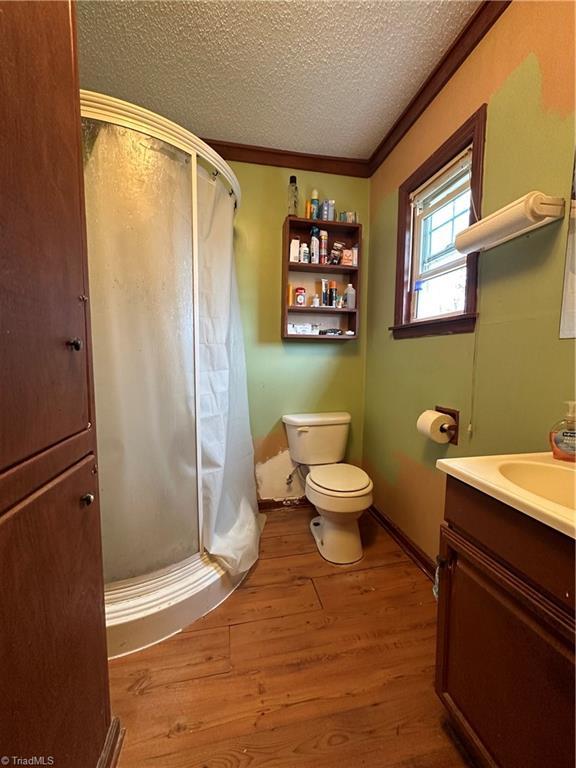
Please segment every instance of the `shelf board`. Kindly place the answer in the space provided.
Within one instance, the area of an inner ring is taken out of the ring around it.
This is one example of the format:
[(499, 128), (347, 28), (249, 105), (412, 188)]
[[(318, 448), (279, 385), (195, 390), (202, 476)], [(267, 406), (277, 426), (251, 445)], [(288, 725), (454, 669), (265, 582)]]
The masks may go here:
[(307, 306), (305, 307), (289, 305), (287, 308), (288, 313), (324, 314), (357, 314), (357, 309), (340, 308), (332, 307), (317, 307)]
[(299, 334), (283, 334), (283, 340), (325, 341), (336, 342), (342, 341), (355, 340), (359, 339), (357, 335), (323, 335), (315, 334), (311, 335)]
[(303, 218), (301, 217), (289, 216), (288, 218), (291, 223), (304, 226), (317, 226), (321, 229), (348, 230), (360, 230), (362, 224), (358, 223), (351, 223), (332, 220), (312, 219)]
[(345, 266), (340, 264), (336, 265), (324, 264), (315, 264), (296, 262), (288, 262), (288, 271), (319, 273), (338, 273), (342, 274), (358, 272), (358, 266)]

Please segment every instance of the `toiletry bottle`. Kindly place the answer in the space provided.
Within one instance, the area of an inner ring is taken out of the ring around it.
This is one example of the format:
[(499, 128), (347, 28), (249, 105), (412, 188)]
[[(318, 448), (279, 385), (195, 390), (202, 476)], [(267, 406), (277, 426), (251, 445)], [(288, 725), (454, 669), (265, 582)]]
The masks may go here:
[(318, 192), (315, 188), (312, 193), (310, 204), (310, 218), (316, 221), (319, 217), (319, 203)]
[(321, 280), (321, 306), (329, 306), (329, 297), (328, 280), (323, 278)]
[(554, 458), (567, 461), (576, 462), (576, 402), (572, 401), (566, 401), (568, 406), (567, 412), (564, 418), (555, 424), (550, 431), (550, 443)]
[(288, 216), (298, 216), (298, 193), (297, 180), (296, 176), (290, 176), (290, 179), (288, 187)]
[(299, 238), (292, 238), (290, 242), (289, 261), (292, 262), (299, 262), (300, 242)]
[(310, 262), (313, 264), (320, 264), (320, 231), (317, 226), (313, 226), (311, 229), (310, 257)]
[(306, 306), (306, 289), (303, 287), (297, 287), (294, 292), (295, 301), (295, 305), (301, 307)]
[(345, 291), (345, 295), (346, 307), (349, 309), (356, 309), (356, 292), (352, 284), (348, 284)]
[(328, 232), (325, 230), (320, 230), (319, 234), (320, 242), (320, 263), (325, 264), (328, 262)]
[(336, 307), (337, 303), (337, 290), (335, 281), (329, 281), (329, 299), (328, 303), (330, 307)]
[(310, 263), (310, 251), (309, 246), (305, 243), (301, 243), (300, 248), (300, 263)]

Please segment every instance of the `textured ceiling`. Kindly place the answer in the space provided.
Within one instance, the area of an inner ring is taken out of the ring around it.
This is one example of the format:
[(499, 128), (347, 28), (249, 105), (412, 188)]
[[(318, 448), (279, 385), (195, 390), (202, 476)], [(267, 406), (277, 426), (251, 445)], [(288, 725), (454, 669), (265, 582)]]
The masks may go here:
[(127, 0), (82, 0), (78, 6), (78, 26), (81, 87), (100, 91), (140, 105), (164, 115), (202, 137), (303, 152), (364, 158), (370, 155), (479, 5), (478, 0), (376, 0), (353, 1), (249, 0), (150, 2)]

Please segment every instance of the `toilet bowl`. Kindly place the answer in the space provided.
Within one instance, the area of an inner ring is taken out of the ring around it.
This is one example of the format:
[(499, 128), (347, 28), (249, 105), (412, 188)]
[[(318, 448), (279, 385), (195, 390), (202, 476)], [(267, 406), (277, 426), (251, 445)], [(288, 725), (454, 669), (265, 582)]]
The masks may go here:
[(358, 523), (361, 513), (371, 505), (373, 484), (369, 477), (362, 469), (343, 462), (351, 418), (349, 413), (342, 412), (310, 413), (284, 415), (282, 419), (286, 426), (290, 455), (293, 462), (307, 469), (305, 492), (307, 498), (315, 507), (318, 514), (311, 522), (310, 527), (320, 554), (328, 561), (338, 564), (346, 564), (358, 561), (362, 556), (362, 546)]
[(352, 465), (341, 463), (312, 466), (307, 474), (305, 490), (306, 497), (315, 507), (319, 514), (310, 522), (310, 528), (320, 554), (328, 561), (338, 564), (349, 564), (360, 560), (363, 553), (358, 521), (363, 512), (371, 505), (373, 484), (368, 475), (361, 469)]

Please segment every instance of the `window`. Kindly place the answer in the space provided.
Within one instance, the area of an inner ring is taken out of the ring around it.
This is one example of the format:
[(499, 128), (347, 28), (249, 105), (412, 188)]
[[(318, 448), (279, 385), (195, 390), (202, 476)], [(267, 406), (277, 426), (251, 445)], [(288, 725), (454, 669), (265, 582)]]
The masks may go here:
[(463, 313), (465, 306), (466, 276), (466, 258), (455, 250), (454, 242), (456, 234), (469, 226), (471, 201), (470, 188), (470, 171), (471, 149), (467, 149), (462, 156), (440, 171), (439, 175), (411, 196), (412, 218), (412, 259), (410, 288), (411, 308), (411, 321)]
[(457, 234), (480, 217), (482, 166), (486, 110), (484, 106), (476, 113), (400, 187), (395, 322), (391, 329), (395, 338), (473, 331), (476, 317), (477, 254), (461, 255), (453, 245)]

